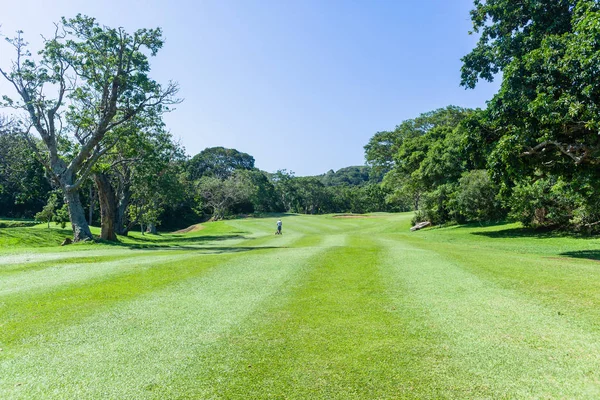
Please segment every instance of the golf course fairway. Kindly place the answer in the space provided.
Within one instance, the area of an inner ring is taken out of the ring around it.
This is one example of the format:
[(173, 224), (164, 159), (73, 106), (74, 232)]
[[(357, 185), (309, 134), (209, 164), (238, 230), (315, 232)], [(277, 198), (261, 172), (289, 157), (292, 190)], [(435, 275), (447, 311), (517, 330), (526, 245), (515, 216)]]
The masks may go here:
[[(454, 226), (409, 232), (411, 213), (397, 214), (303, 216), (291, 214), (205, 223), (186, 233), (123, 237), (118, 244), (85, 243), (62, 247), (57, 246), (71, 231), (42, 226), (0, 229), (0, 399), (250, 399), (535, 398), (600, 398), (600, 239), (526, 231), (516, 224)], [(283, 235), (274, 235), (278, 217), (283, 220)]]

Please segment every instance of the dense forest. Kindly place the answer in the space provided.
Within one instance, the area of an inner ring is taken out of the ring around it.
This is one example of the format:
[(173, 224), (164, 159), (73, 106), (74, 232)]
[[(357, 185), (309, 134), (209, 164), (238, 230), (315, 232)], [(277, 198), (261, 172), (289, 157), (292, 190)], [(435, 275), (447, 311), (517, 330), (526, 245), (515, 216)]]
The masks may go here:
[(591, 233), (600, 227), (600, 5), (594, 0), (568, 0), (516, 2), (508, 0), (476, 1), (471, 14), (474, 34), (480, 35), (476, 47), (462, 59), (462, 86), (472, 90), (480, 80), (501, 79), (501, 88), (484, 109), (469, 109), (453, 106), (431, 111), (401, 122), (392, 130), (375, 133), (364, 147), (366, 166), (353, 166), (315, 176), (301, 177), (283, 169), (273, 173), (257, 170), (253, 156), (234, 149), (213, 146), (189, 158), (164, 125), (162, 115), (179, 102), (177, 84), (162, 85), (151, 79), (149, 57), (161, 49), (163, 41), (161, 29), (128, 32), (99, 25), (93, 18), (82, 16), (62, 20), (54, 38), (46, 38), (42, 52), (33, 56), (20, 34), (9, 41), (15, 49), (13, 68), (0, 71), (16, 90), (2, 99), (8, 111), (0, 119), (0, 216), (60, 223), (72, 221), (75, 240), (91, 239), (89, 225), (102, 225), (102, 238), (112, 240), (134, 228), (149, 231), (179, 228), (209, 218), (219, 219), (241, 214), (284, 212), (313, 214), (415, 211), (414, 222), (429, 221), (435, 224), (517, 220), (530, 227), (563, 229)]

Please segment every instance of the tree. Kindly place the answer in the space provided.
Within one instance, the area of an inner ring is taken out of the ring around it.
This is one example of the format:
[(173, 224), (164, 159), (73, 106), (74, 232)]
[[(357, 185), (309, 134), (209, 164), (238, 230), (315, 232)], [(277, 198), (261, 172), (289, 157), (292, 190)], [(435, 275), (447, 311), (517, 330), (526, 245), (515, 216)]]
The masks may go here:
[(569, 0), (533, 0), (525, 1), (503, 0), (474, 0), (475, 7), (470, 13), (473, 26), (473, 33), (479, 33), (480, 37), (476, 46), (469, 54), (463, 57), (462, 76), (462, 85), (469, 88), (474, 88), (480, 79), (493, 81), (495, 76), (514, 61), (540, 47), (545, 38), (553, 35), (559, 36), (572, 30), (572, 17), (575, 6), (581, 3), (593, 3), (593, 1)]
[(223, 180), (213, 176), (203, 176), (197, 183), (197, 190), (203, 201), (203, 205), (211, 210), (213, 219), (217, 220), (223, 218), (228, 214), (231, 207), (238, 203), (246, 201), (250, 198), (252, 192), (252, 188), (250, 183), (243, 174), (234, 174), (227, 179)]
[[(500, 90), (489, 103), (482, 123), (481, 138), (487, 143), (493, 143), (488, 163), (495, 181), (501, 183), (501, 195), (511, 206), (513, 215), (526, 215), (525, 219), (536, 219), (535, 225), (567, 226), (575, 219), (588, 226), (595, 226), (598, 216), (596, 211), (600, 174), (600, 82), (600, 3), (592, 0), (510, 2), (506, 0), (489, 0), (484, 3), (477, 1), (471, 14), (475, 30), (483, 35), (474, 50), (463, 58), (463, 86), (474, 87), (479, 79), (493, 80), (495, 73), (502, 72), (502, 82)], [(534, 211), (520, 200), (510, 201), (513, 196), (540, 205)], [(542, 210), (569, 210), (549, 214), (552, 218), (543, 215)], [(555, 182), (570, 182), (566, 186)], [(541, 196), (536, 201), (532, 200), (534, 196)]]
[(239, 151), (235, 149), (229, 149), (222, 147), (207, 148), (193, 157), (189, 162), (188, 169), (190, 175), (193, 180), (199, 179), (204, 176), (215, 177), (221, 179), (227, 179), (233, 174), (235, 170), (250, 170), (254, 168), (255, 159), (250, 155)]
[(459, 181), (459, 185), (457, 189), (455, 201), (456, 205), (456, 219), (461, 220), (482, 222), (483, 221), (490, 221), (499, 216), (500, 218), (502, 209), (496, 200), (497, 190), (490, 179), (487, 170), (471, 170), (463, 174)]
[(58, 198), (56, 193), (52, 193), (48, 200), (46, 205), (43, 207), (42, 211), (38, 212), (35, 216), (36, 221), (46, 222), (49, 230), (50, 228), (50, 223), (53, 219), (58, 206)]
[(416, 118), (404, 121), (396, 127), (396, 151), (392, 157), (391, 168), (384, 177), (382, 186), (388, 191), (388, 202), (404, 210), (410, 202), (413, 210), (417, 210), (423, 206), (423, 199), (429, 206), (435, 206), (438, 210), (436, 218), (441, 221), (445, 219), (450, 215), (447, 206), (448, 195), (453, 191), (451, 186), (456, 184), (462, 173), (467, 167), (467, 160), (462, 151), (463, 132), (460, 127), (463, 122), (475, 111), (454, 106), (443, 108), (422, 114)]
[(476, 48), (463, 59), (463, 86), (474, 87), (478, 78), (493, 79), (493, 74), (502, 71), (503, 75), (501, 90), (489, 104), (488, 115), (495, 125), (501, 127), (497, 139), (496, 158), (513, 175), (530, 174), (539, 167), (559, 175), (595, 171), (600, 163), (600, 139), (597, 133), (600, 129), (600, 85), (597, 71), (600, 66), (600, 5), (593, 0), (565, 1), (535, 1), (519, 3), (496, 0), (477, 5), (472, 14), (475, 29), (483, 33)]
[(38, 162), (26, 141), (15, 129), (15, 127), (8, 118), (0, 116), (0, 214), (9, 217), (33, 217), (37, 211), (41, 211), (52, 189), (46, 178), (43, 166)]
[[(129, 228), (126, 220), (128, 216), (137, 215), (141, 212), (148, 212), (148, 202), (153, 203), (158, 201), (158, 196), (163, 192), (164, 186), (158, 185), (164, 181), (163, 176), (170, 163), (176, 160), (184, 160), (183, 149), (173, 142), (170, 134), (165, 129), (159, 118), (143, 118), (139, 116), (120, 127), (128, 130), (121, 140), (105, 155), (103, 160), (96, 165), (93, 176), (98, 189), (101, 212), (101, 239), (108, 240), (116, 240), (116, 234), (126, 235)], [(128, 213), (128, 208), (134, 196), (138, 212), (134, 213)]]
[(294, 183), (295, 177), (294, 172), (283, 169), (277, 171), (270, 176), (271, 182), (272, 182), (279, 197), (280, 201), (283, 206), (284, 210), (291, 211), (297, 197), (297, 189)]
[(243, 177), (243, 179), (248, 181), (251, 187), (251, 193), (248, 199), (248, 201), (251, 207), (251, 212), (258, 212), (262, 213), (267, 212), (278, 212), (283, 211), (283, 207), (280, 201), (274, 185), (269, 179), (266, 173), (257, 169), (251, 170), (239, 170), (235, 173)]
[(372, 168), (368, 166), (352, 166), (348, 167), (342, 168), (337, 171), (330, 170), (325, 174), (317, 177), (327, 186), (335, 186), (344, 185), (359, 186), (367, 183), (371, 181), (371, 177), (378, 178), (371, 172)]
[[(29, 52), (20, 32), (9, 42), (16, 50), (16, 57), (10, 69), (0, 69), (0, 73), (11, 83), (19, 97), (19, 102), (4, 96), (5, 105), (24, 111), (24, 127), (25, 135), (53, 182), (62, 189), (69, 211), (75, 241), (92, 237), (79, 196), (79, 190), (100, 158), (121, 140), (122, 131), (117, 129), (137, 115), (151, 110), (158, 113), (163, 112), (169, 104), (176, 102), (177, 85), (171, 82), (164, 88), (148, 76), (150, 68), (148, 56), (154, 56), (163, 44), (161, 29), (141, 29), (129, 35), (123, 28), (111, 28), (99, 25), (94, 18), (78, 15), (71, 19), (62, 18), (52, 38), (45, 39), (38, 61)], [(38, 149), (32, 137), (34, 131), (40, 136), (44, 145), (44, 151)]]

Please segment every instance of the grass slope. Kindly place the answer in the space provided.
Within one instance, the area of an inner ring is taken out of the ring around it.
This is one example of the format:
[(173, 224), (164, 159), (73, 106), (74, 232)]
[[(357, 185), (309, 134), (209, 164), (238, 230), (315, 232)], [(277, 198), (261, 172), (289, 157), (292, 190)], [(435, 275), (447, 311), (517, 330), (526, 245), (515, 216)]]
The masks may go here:
[(600, 240), (541, 234), (510, 225), (453, 227), (408, 233), (409, 214), (380, 214), (367, 218), (284, 216), (284, 236), (274, 236), (275, 217), (207, 223), (203, 229), (187, 233), (144, 237), (136, 233), (116, 244), (87, 243), (64, 247), (56, 246), (69, 232), (41, 227), (0, 229), (0, 398), (112, 398), (116, 399), (211, 398), (361, 398), (598, 398), (600, 392)]

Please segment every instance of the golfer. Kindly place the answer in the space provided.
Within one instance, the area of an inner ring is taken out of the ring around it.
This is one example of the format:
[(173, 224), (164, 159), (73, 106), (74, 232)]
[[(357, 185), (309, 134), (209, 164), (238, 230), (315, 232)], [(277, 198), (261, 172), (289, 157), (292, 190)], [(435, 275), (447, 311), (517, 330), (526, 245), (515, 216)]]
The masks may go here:
[(277, 234), (281, 235), (282, 233), (282, 222), (280, 218), (277, 222), (277, 230), (276, 234)]

